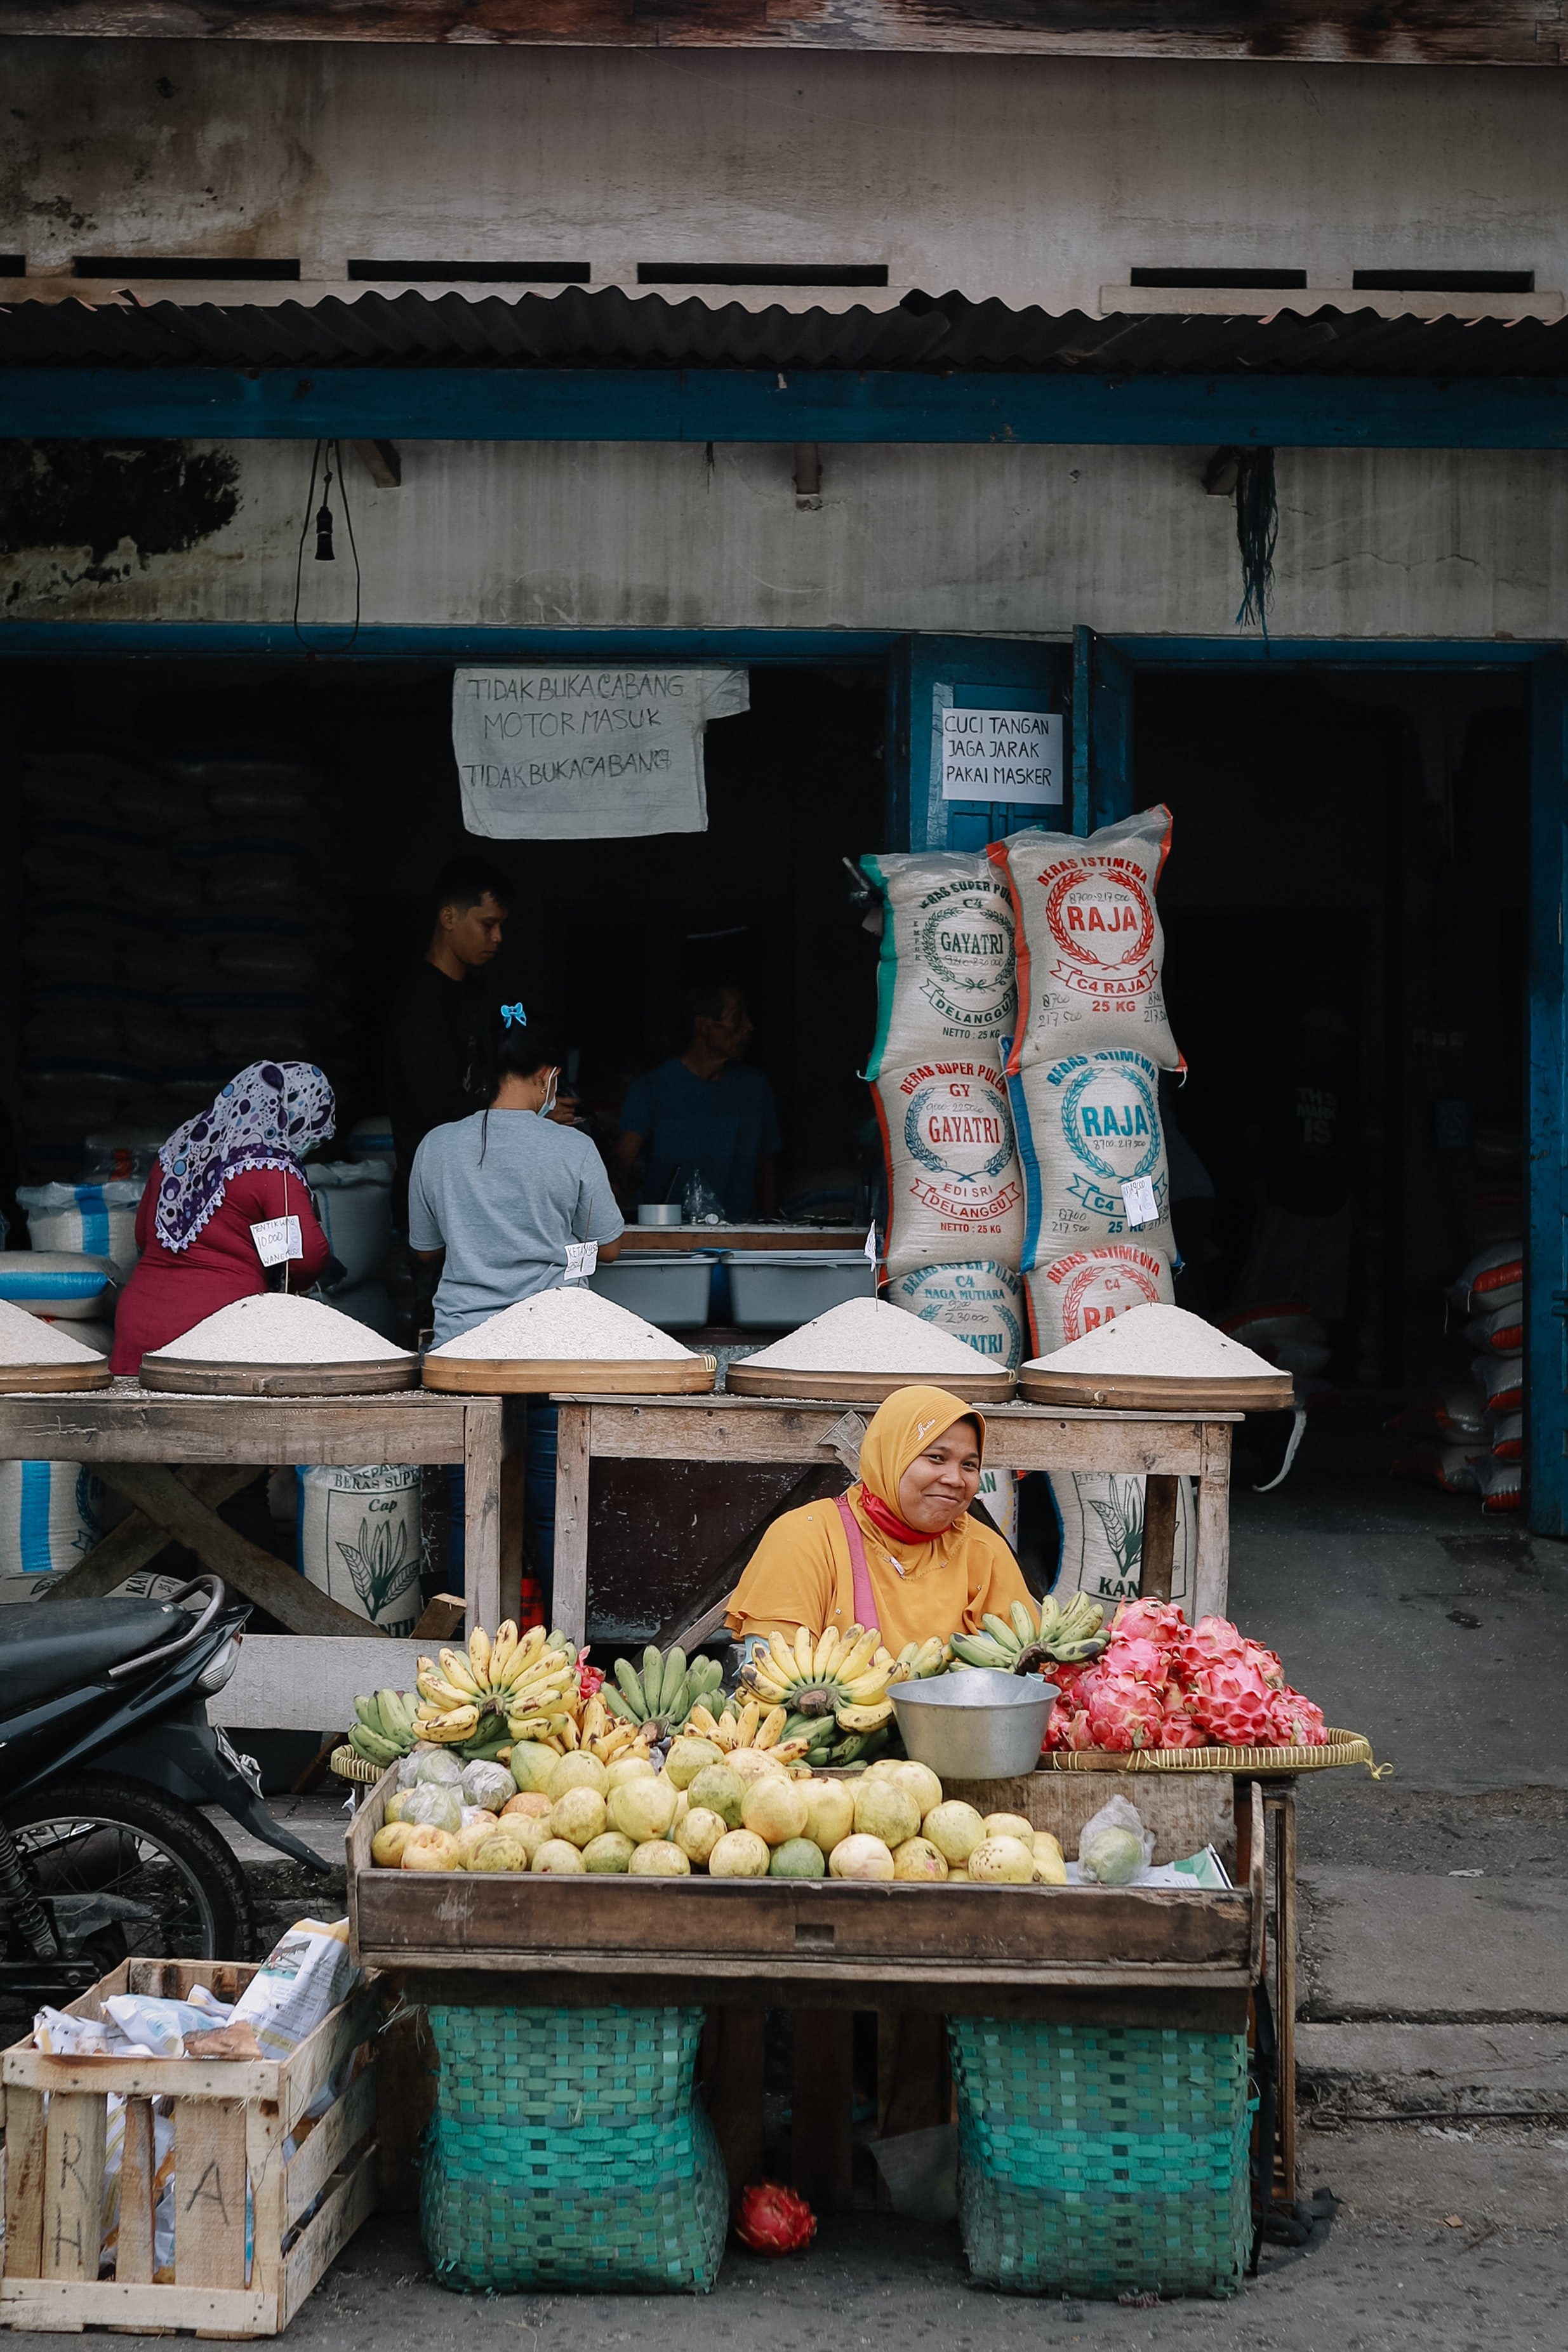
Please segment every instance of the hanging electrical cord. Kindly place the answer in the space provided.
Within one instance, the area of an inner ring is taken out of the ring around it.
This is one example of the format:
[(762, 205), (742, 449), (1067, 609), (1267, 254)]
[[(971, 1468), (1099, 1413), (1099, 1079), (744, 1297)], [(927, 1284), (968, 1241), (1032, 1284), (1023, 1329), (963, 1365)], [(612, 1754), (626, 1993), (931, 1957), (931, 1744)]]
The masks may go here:
[[(361, 570), (341, 456), (341, 444), (335, 439), (318, 439), (314, 446), (309, 488), (297, 552), (295, 592), (292, 622), (294, 634), (300, 644), (312, 650), (348, 651), (356, 641), (361, 621)], [(300, 626), (300, 609), (302, 589), (302, 568), (305, 542), (313, 523), (316, 532), (316, 561), (335, 562), (331, 499), (334, 455), (337, 460), (338, 487), (353, 562), (355, 585), (353, 623), (346, 637), (332, 643), (313, 645)], [(322, 503), (319, 510), (314, 509), (317, 478), (324, 464)]]
[(1268, 446), (1237, 450), (1236, 487), (1237, 535), (1241, 562), (1244, 594), (1237, 617), (1237, 627), (1253, 622), (1260, 627), (1266, 646), (1268, 638), (1268, 604), (1273, 584), (1273, 562), (1279, 530), (1274, 448)]

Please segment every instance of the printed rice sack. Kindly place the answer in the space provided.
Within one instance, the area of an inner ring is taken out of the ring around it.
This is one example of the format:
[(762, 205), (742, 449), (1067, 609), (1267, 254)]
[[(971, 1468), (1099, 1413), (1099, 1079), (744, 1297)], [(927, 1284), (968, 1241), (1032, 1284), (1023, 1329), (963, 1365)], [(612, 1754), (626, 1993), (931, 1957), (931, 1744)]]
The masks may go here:
[(1098, 1244), (1131, 1236), (1174, 1258), (1166, 1154), (1158, 1108), (1159, 1072), (1144, 1054), (1123, 1048), (1110, 1048), (1050, 1063), (1035, 1063), (1008, 1081), (1026, 1194), (1023, 1266), (1056, 1258), (1069, 1247)]
[(982, 1470), (977, 1499), (984, 1507), (1011, 1549), (1016, 1552), (1017, 1544), (1019, 1473), (1006, 1468), (985, 1468)]
[(1113, 824), (1081, 840), (1030, 829), (992, 845), (986, 855), (1007, 876), (1015, 911), (1019, 1023), (1008, 1066), (1011, 1073), (1073, 1053), (1110, 1045), (1135, 1048), (1162, 1068), (1184, 1067), (1166, 1015), (1162, 983), (1163, 938), (1155, 906), (1155, 891), (1170, 843), (1171, 814), (1163, 805)]
[(888, 1182), (887, 1273), (890, 1279), (936, 1264), (972, 1259), (1017, 1264), (1024, 1229), (1023, 1189), (1006, 1089), (997, 1057), (927, 1062), (903, 1071), (886, 1072), (871, 1089), (884, 1141)]
[(1524, 1339), (1524, 1314), (1521, 1296), (1508, 1305), (1473, 1315), (1465, 1327), (1464, 1337), (1472, 1347), (1501, 1356), (1521, 1354)]
[(1152, 1303), (1175, 1304), (1170, 1263), (1164, 1254), (1131, 1241), (1066, 1254), (1025, 1273), (1034, 1356), (1049, 1355), (1132, 1307)]
[(1523, 1409), (1523, 1369), (1522, 1353), (1510, 1356), (1498, 1356), (1483, 1353), (1471, 1358), (1471, 1370), (1485, 1393), (1488, 1409), (1496, 1412), (1509, 1412)]
[(354, 1466), (318, 1465), (298, 1468), (298, 1553), (301, 1573), (331, 1599), (395, 1638), (408, 1635), (421, 1613), (421, 1471), (417, 1465), (377, 1465)]
[[(1108, 1605), (1137, 1597), (1140, 1592), (1146, 1481), (1142, 1475), (1055, 1472), (1047, 1473), (1060, 1538), (1060, 1565), (1052, 1594), (1064, 1603), (1079, 1589)], [(1191, 1615), (1196, 1527), (1191, 1480), (1184, 1475), (1176, 1480), (1177, 1507), (1170, 1598)]]
[(107, 1496), (100, 1479), (83, 1464), (56, 1459), (0, 1462), (0, 1600), (31, 1598), (42, 1588), (36, 1580), (50, 1578), (76, 1565), (106, 1531), (103, 1515)]
[(1009, 1266), (991, 1259), (922, 1267), (890, 1283), (885, 1294), (889, 1302), (966, 1341), (1000, 1370), (1016, 1370), (1022, 1357), (1026, 1325), (1026, 1311), (1021, 1276)]
[(111, 1179), (106, 1181), (72, 1184), (58, 1182), (18, 1188), (16, 1197), (26, 1214), (29, 1238), (35, 1253), (85, 1254), (110, 1260), (120, 1280), (128, 1280), (139, 1258), (133, 1228), (144, 1182), (138, 1179)]
[(921, 855), (868, 855), (860, 860), (861, 868), (883, 894), (883, 926), (878, 980), (879, 1025), (866, 1075), (874, 1081), (884, 1068), (906, 1068), (933, 1055), (994, 1047), (1014, 1026), (1016, 1005), (1013, 904), (1006, 879), (983, 855), (946, 851)]
[(1523, 1294), (1523, 1255), (1521, 1244), (1517, 1239), (1493, 1244), (1472, 1259), (1447, 1289), (1448, 1300), (1462, 1316), (1488, 1315), (1521, 1302)]

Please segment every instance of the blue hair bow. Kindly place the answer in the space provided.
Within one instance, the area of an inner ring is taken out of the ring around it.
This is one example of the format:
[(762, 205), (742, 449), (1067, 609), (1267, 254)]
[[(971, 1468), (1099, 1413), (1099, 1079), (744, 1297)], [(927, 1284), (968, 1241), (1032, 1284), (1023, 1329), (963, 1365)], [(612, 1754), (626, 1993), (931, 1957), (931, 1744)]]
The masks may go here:
[(526, 1026), (528, 1021), (521, 1003), (511, 1005), (502, 1005), (500, 1010), (508, 1030), (513, 1025)]

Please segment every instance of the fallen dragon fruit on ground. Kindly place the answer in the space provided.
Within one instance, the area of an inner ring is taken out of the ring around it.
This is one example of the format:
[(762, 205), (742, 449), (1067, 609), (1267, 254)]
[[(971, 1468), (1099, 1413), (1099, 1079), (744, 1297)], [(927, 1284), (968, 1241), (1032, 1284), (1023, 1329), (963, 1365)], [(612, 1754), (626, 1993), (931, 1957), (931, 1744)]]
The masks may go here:
[(1191, 1627), (1178, 1605), (1142, 1599), (1121, 1606), (1113, 1621), (1108, 1647), (1089, 1664), (1051, 1666), (1050, 1678), (1061, 1693), (1047, 1726), (1045, 1751), (1173, 1749), (1215, 1746), (1244, 1747), (1322, 1746), (1328, 1737), (1321, 1708), (1286, 1683), (1281, 1659), (1221, 1617), (1207, 1615)]

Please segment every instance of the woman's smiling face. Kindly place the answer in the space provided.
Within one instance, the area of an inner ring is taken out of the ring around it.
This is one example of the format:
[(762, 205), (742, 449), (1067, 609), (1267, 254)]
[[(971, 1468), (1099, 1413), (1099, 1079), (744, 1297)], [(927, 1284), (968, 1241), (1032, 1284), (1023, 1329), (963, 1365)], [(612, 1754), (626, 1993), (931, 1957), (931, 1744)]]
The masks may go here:
[(978, 1492), (982, 1466), (979, 1436), (972, 1421), (962, 1419), (925, 1447), (903, 1473), (897, 1496), (897, 1510), (906, 1524), (927, 1535), (938, 1535), (952, 1527), (967, 1510)]

